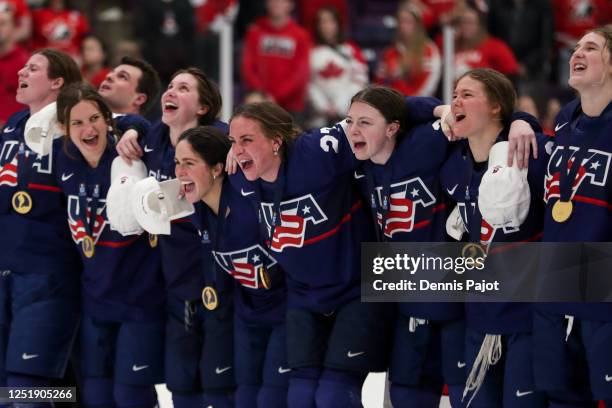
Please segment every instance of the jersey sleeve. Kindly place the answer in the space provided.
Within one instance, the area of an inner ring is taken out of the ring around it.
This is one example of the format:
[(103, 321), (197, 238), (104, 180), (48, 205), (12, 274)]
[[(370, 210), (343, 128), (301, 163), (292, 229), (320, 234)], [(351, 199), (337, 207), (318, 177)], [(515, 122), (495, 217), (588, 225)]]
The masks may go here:
[(116, 123), (117, 129), (121, 135), (128, 130), (133, 129), (138, 133), (138, 138), (141, 139), (148, 133), (151, 127), (151, 123), (146, 119), (139, 115), (133, 115), (129, 114), (117, 118)]
[(303, 161), (303, 165), (305, 169), (312, 168), (314, 171), (334, 177), (337, 175), (353, 170), (359, 166), (361, 162), (355, 158), (350, 146), (350, 143), (346, 135), (347, 124), (344, 120), (331, 127), (326, 127), (319, 129), (300, 135), (295, 143), (295, 154), (299, 155), (299, 159)]
[(409, 127), (438, 119), (434, 116), (433, 112), (436, 107), (442, 104), (442, 101), (436, 98), (411, 96), (413, 97), (406, 97), (405, 100), (406, 113), (405, 120)]

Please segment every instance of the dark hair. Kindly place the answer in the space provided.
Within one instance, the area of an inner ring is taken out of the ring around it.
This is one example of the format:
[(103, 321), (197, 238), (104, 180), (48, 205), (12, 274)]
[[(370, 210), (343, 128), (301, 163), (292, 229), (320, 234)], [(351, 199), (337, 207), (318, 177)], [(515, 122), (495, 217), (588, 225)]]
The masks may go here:
[(367, 104), (378, 110), (388, 123), (398, 122), (400, 126), (396, 136), (401, 136), (405, 131), (407, 125), (405, 119), (406, 112), (405, 103), (405, 97), (398, 91), (388, 87), (382, 86), (369, 86), (358, 92), (351, 98), (351, 105), (356, 102), (362, 102)]
[(156, 99), (160, 91), (161, 85), (158, 73), (153, 66), (144, 60), (127, 56), (125, 56), (120, 60), (120, 64), (133, 66), (141, 70), (141, 74), (136, 87), (137, 92), (145, 94), (147, 98), (141, 109), (140, 108), (141, 113), (145, 113), (156, 103)]
[(89, 101), (96, 104), (105, 121), (110, 127), (110, 132), (116, 136), (112, 112), (94, 87), (87, 83), (73, 83), (61, 90), (57, 100), (57, 121), (64, 126), (66, 134), (64, 140), (64, 150), (70, 155), (67, 148), (70, 141), (70, 114), (73, 107), (82, 101)]
[(196, 79), (199, 98), (199, 103), (208, 108), (208, 112), (199, 118), (199, 125), (209, 125), (213, 123), (220, 113), (222, 102), (221, 96), (217, 85), (210, 79), (206, 75), (201, 69), (193, 67), (179, 70), (172, 75), (170, 81), (180, 74), (186, 73), (191, 75)]
[(220, 163), (224, 165), (228, 153), (231, 147), (231, 144), (226, 134), (217, 128), (212, 126), (200, 126), (186, 130), (180, 135), (177, 144), (184, 140), (188, 142), (192, 148), (201, 158), (211, 168)]
[[(341, 44), (345, 42), (344, 32), (344, 28), (338, 11), (335, 6), (328, 5), (322, 7), (318, 9), (315, 16), (314, 37), (316, 44), (321, 44), (328, 45), (334, 47)], [(329, 12), (336, 23), (338, 32), (337, 33), (337, 37), (334, 43), (330, 43), (322, 34), (320, 28), (320, 22), (322, 12)]]
[(479, 68), (468, 71), (455, 81), (455, 87), (462, 78), (469, 77), (479, 82), (483, 85), (486, 94), (489, 101), (500, 106), (500, 117), (505, 127), (510, 124), (511, 118), (516, 102), (517, 96), (516, 91), (511, 81), (503, 74), (495, 70), (488, 68)]
[(80, 83), (82, 80), (81, 72), (72, 57), (65, 53), (54, 49), (46, 48), (33, 52), (34, 55), (39, 54), (44, 56), (48, 60), (47, 78), (52, 79), (63, 78), (64, 82), (61, 89), (73, 83)]
[(266, 101), (262, 102), (240, 105), (234, 112), (230, 120), (230, 122), (238, 117), (242, 117), (253, 120), (258, 122), (265, 137), (271, 139), (280, 138), (283, 142), (280, 148), (281, 154), (286, 155), (286, 145), (294, 140), (301, 130), (294, 122), (292, 115), (275, 103)]

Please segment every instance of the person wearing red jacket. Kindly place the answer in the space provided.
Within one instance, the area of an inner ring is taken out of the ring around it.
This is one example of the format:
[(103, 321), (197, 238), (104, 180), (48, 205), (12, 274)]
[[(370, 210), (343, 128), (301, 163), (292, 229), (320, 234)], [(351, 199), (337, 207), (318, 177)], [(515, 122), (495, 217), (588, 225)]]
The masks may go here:
[(455, 12), (456, 33), (455, 40), (455, 78), (459, 77), (468, 71), (475, 68), (492, 68), (504, 74), (515, 82), (519, 71), (518, 63), (512, 51), (506, 43), (499, 39), (489, 35), (486, 29), (486, 17), (483, 10), (479, 9), (476, 1), (467, 1), (466, 3), (458, 7)]
[(32, 48), (35, 49), (50, 47), (67, 53), (77, 61), (80, 61), (80, 48), (84, 37), (90, 30), (89, 23), (86, 16), (72, 6), (68, 0), (47, 0), (43, 8), (39, 9), (33, 11), (33, 21)]
[(395, 44), (384, 50), (375, 78), (375, 82), (389, 86), (408, 96), (433, 96), (437, 89), (441, 74), (441, 58), (438, 48), (427, 36), (420, 11), (409, 1), (402, 1), (398, 7), (397, 14), (398, 25)]
[(32, 18), (30, 8), (25, 0), (0, 0), (0, 11), (11, 12), (14, 20), (15, 28), (14, 37), (16, 42), (25, 42), (31, 36), (32, 26)]
[(311, 46), (311, 41), (308, 33), (293, 20), (290, 15), (294, 5), (293, 0), (266, 0), (268, 14), (255, 22), (248, 30), (244, 45), (242, 59), (242, 78), (247, 90), (259, 90), (265, 92), (277, 103), (301, 120), (305, 104), (306, 92), (310, 74), (309, 67), (309, 54)]
[(0, 112), (0, 126), (4, 125), (9, 117), (16, 112), (26, 107), (15, 100), (15, 96), (18, 86), (18, 77), (17, 72), (25, 65), (30, 55), (14, 41), (16, 32), (14, 14), (9, 10), (0, 10)]

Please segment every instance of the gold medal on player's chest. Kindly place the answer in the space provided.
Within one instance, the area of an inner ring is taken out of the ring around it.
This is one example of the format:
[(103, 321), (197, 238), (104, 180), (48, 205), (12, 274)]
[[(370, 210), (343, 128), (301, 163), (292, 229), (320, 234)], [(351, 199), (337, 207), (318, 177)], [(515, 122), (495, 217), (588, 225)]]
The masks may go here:
[(28, 192), (24, 191), (18, 191), (13, 194), (12, 199), (12, 204), (13, 208), (17, 213), (22, 214), (26, 214), (30, 212), (32, 208), (33, 204), (32, 198)]
[(552, 210), (552, 214), (553, 220), (559, 223), (563, 223), (569, 219), (572, 213), (573, 209), (573, 205), (572, 201), (565, 201), (559, 200), (554, 203)]
[(205, 308), (211, 311), (216, 309), (218, 305), (218, 296), (216, 290), (210, 286), (205, 286), (202, 292), (202, 301)]
[(268, 273), (267, 272), (265, 267), (261, 266), (259, 269), (259, 278), (261, 286), (266, 289), (270, 289), (271, 287), (271, 279)]
[(471, 259), (481, 258), (485, 257), (485, 250), (482, 244), (476, 243), (468, 243), (463, 247), (462, 252), (462, 257), (467, 258), (473, 258)]
[(83, 253), (87, 258), (92, 258), (94, 255), (95, 250), (95, 246), (94, 241), (92, 237), (88, 235), (86, 235), (82, 240), (81, 245)]
[(153, 248), (157, 247), (158, 243), (158, 236), (155, 234), (150, 234), (149, 232), (149, 243), (151, 248)]

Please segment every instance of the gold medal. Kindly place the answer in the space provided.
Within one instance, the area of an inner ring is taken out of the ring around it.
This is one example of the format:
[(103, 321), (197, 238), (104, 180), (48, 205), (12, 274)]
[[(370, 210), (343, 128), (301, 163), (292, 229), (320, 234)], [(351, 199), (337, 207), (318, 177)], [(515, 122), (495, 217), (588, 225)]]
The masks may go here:
[(149, 243), (151, 248), (155, 248), (158, 244), (158, 236), (155, 234), (150, 234), (149, 232)]
[(12, 204), (13, 208), (17, 213), (22, 214), (26, 214), (30, 212), (32, 208), (33, 202), (30, 194), (25, 191), (18, 191), (12, 195)]
[(262, 288), (269, 289), (271, 288), (271, 280), (269, 275), (266, 270), (262, 265), (259, 270), (259, 277)]
[(552, 216), (555, 222), (561, 223), (567, 221), (571, 215), (573, 209), (573, 205), (572, 201), (565, 201), (557, 200), (553, 206), (552, 211)]
[(86, 235), (83, 239), (81, 243), (83, 254), (88, 258), (92, 258), (94, 254), (95, 250), (95, 245), (93, 239), (88, 235)]
[(211, 311), (216, 309), (218, 305), (218, 298), (216, 290), (210, 286), (206, 286), (202, 292), (202, 301), (205, 308)]
[(485, 251), (482, 245), (478, 243), (469, 243), (464, 246), (462, 250), (462, 257), (466, 258), (470, 258), (474, 259), (479, 258), (484, 258), (485, 256)]

